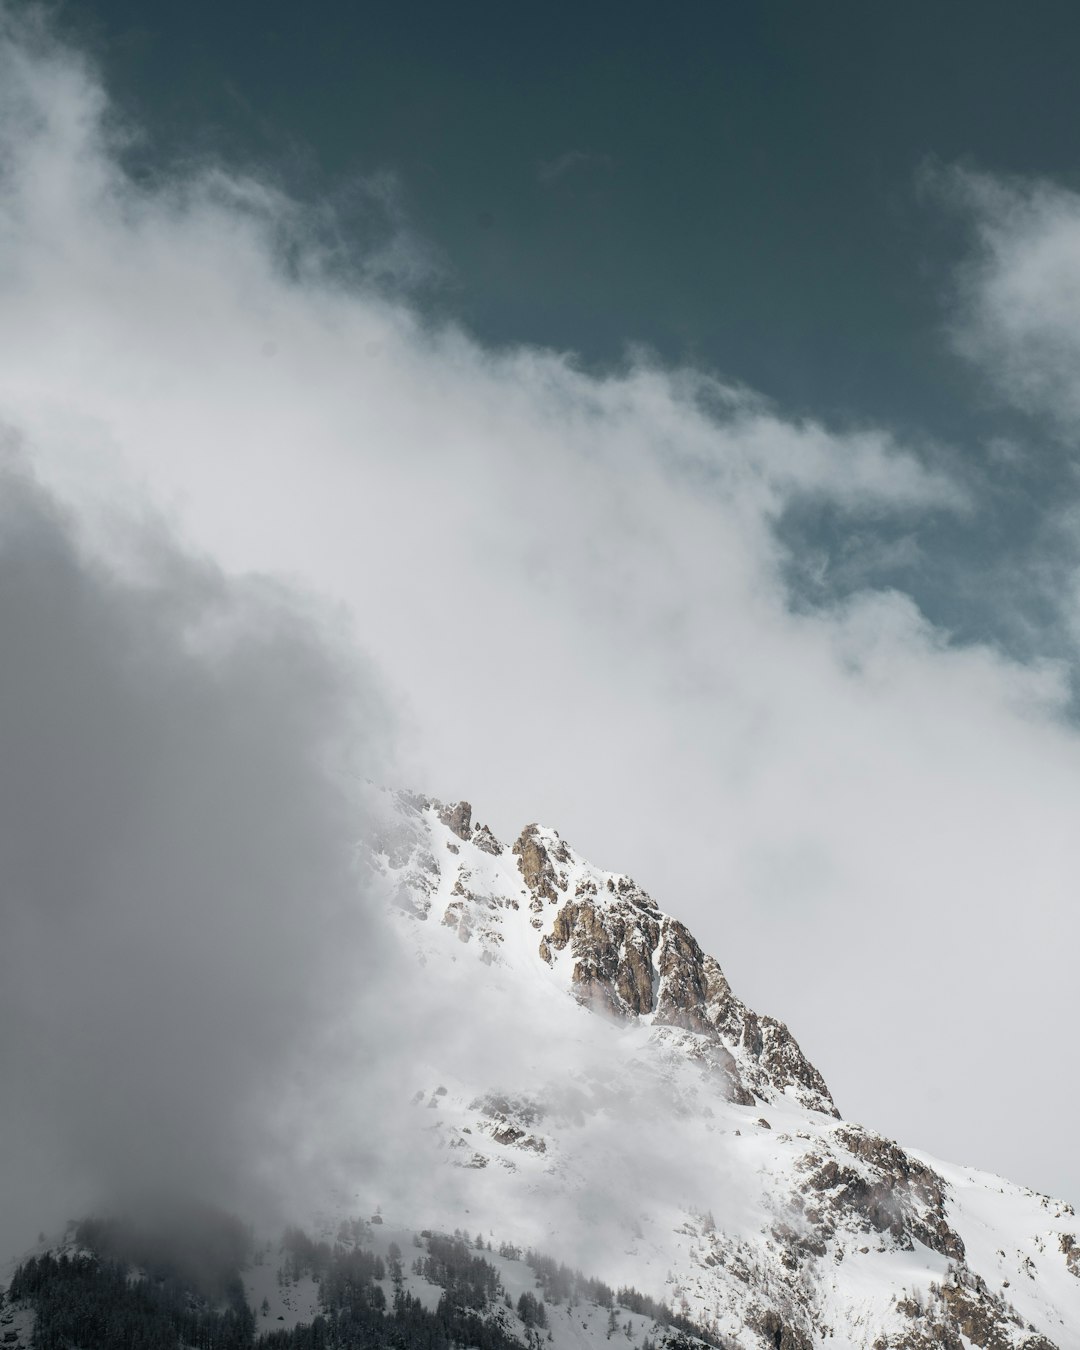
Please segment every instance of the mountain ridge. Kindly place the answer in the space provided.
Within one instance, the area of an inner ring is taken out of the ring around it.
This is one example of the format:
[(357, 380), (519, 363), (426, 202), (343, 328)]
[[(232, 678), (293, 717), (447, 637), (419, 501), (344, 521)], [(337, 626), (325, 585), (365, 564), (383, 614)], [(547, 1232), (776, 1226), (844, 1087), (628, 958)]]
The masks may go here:
[(82, 1246), (94, 1223), (25, 1259), (0, 1314), (0, 1344), (40, 1350), (112, 1350), (109, 1326), (158, 1327), (150, 1344), (180, 1350), (191, 1344), (291, 1350), (447, 1350), (457, 1345), (489, 1350), (603, 1350), (614, 1335), (636, 1350), (984, 1350), (1080, 1350), (1080, 1228), (1073, 1206), (979, 1171), (941, 1161), (842, 1117), (822, 1077), (783, 1023), (749, 1008), (735, 995), (719, 962), (627, 875), (594, 867), (552, 829), (530, 824), (508, 845), (475, 820), (470, 804), (371, 788), (355, 850), (360, 901), (390, 921), (372, 933), (390, 974), (379, 980), (370, 961), (357, 1013), (357, 1057), (315, 1061), (336, 1082), (309, 1103), (309, 1119), (356, 1079), (336, 1107), (349, 1139), (323, 1134), (326, 1187), (294, 1221), (314, 1228), (255, 1244), (251, 1261), (227, 1280), (228, 1307), (185, 1293), (168, 1271), (153, 1279), (121, 1246), (96, 1255)]
[[(638, 1108), (670, 1111), (668, 1147), (701, 1159), (697, 1182), (688, 1166), (679, 1183), (707, 1198), (736, 1195), (751, 1219), (709, 1221), (722, 1203), (682, 1206), (681, 1240), (650, 1230), (655, 1246), (674, 1262), (665, 1279), (701, 1323), (746, 1345), (845, 1345), (876, 1350), (979, 1346), (992, 1350), (1066, 1350), (1080, 1345), (1080, 1297), (1073, 1207), (975, 1170), (948, 1165), (842, 1118), (823, 1079), (784, 1024), (750, 1009), (735, 996), (719, 963), (627, 876), (592, 867), (552, 829), (529, 824), (509, 846), (475, 821), (469, 802), (446, 803), (414, 793), (389, 793), (366, 859), (428, 960), (457, 960), (447, 947), (416, 935), (441, 929), (491, 970), (512, 969), (515, 993), (546, 977), (549, 1000), (561, 994), (613, 1029), (613, 1077), (629, 1095), (623, 1132), (636, 1130)], [(587, 1133), (607, 1107), (584, 1107), (584, 1122), (569, 1126), (551, 1104), (558, 1092), (547, 1082), (525, 1097), (489, 1090), (467, 1093), (456, 1107), (453, 1090), (431, 1100), (444, 1118), (446, 1146), (472, 1150), (468, 1166), (514, 1190), (508, 1178), (540, 1157), (548, 1166), (527, 1192), (541, 1206), (588, 1153)], [(625, 1251), (640, 1258), (646, 1239), (631, 1239)], [(759, 1329), (777, 1318), (780, 1340)], [(632, 1143), (620, 1136), (616, 1146), (633, 1160)], [(707, 1131), (691, 1142), (693, 1120)], [(753, 1154), (752, 1173), (739, 1154)]]

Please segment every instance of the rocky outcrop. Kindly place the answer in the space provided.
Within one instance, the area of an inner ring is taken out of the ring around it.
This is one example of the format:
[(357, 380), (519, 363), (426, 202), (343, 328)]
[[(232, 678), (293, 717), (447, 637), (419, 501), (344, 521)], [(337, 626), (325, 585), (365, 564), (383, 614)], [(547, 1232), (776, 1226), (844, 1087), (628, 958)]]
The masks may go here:
[(833, 1133), (833, 1141), (840, 1147), (823, 1156), (810, 1151), (798, 1164), (806, 1176), (806, 1192), (810, 1200), (803, 1214), (825, 1238), (832, 1237), (839, 1228), (855, 1228), (889, 1237), (894, 1244), (910, 1251), (917, 1242), (961, 1264), (965, 1259), (964, 1243), (947, 1221), (945, 1183), (931, 1168), (911, 1157), (897, 1143), (855, 1125), (845, 1125)]
[(658, 918), (646, 913), (602, 911), (591, 901), (570, 900), (560, 908), (553, 920), (547, 941), (550, 949), (560, 952), (569, 947), (573, 957), (571, 981), (574, 994), (582, 1002), (619, 1018), (652, 1013), (654, 1005), (654, 978), (652, 955), (658, 945), (660, 928)]
[(554, 903), (559, 899), (559, 891), (566, 891), (567, 877), (565, 871), (561, 875), (555, 871), (554, 861), (569, 862), (569, 856), (564, 847), (554, 851), (555, 857), (543, 846), (539, 827), (534, 824), (526, 827), (513, 846), (512, 852), (518, 859), (518, 867), (527, 886), (535, 897)]
[(734, 996), (718, 962), (705, 954), (685, 925), (661, 912), (649, 896), (628, 877), (609, 876), (602, 882), (588, 873), (578, 878), (572, 897), (566, 898), (575, 855), (556, 834), (531, 824), (512, 847), (531, 899), (530, 908), (540, 917), (550, 905), (558, 907), (540, 944), (540, 956), (550, 964), (559, 953), (568, 950), (572, 961), (570, 980), (574, 996), (592, 1009), (620, 1020), (648, 1017), (654, 1027), (684, 1030), (726, 1053), (717, 1057), (729, 1080), (732, 1100), (751, 1101), (766, 1089), (790, 1091), (809, 1108), (838, 1115), (825, 1082), (781, 1022), (755, 1014)]
[(806, 1333), (786, 1323), (780, 1315), (770, 1309), (754, 1319), (754, 1328), (776, 1350), (814, 1350), (814, 1343)]
[(438, 818), (460, 839), (465, 842), (472, 837), (471, 806), (466, 800), (451, 804), (439, 804), (437, 808)]
[[(478, 959), (489, 964), (510, 998), (529, 998), (534, 1023), (542, 1025), (547, 998), (571, 998), (631, 1033), (595, 1038), (611, 1055), (582, 1069), (569, 1051), (566, 1077), (540, 1078), (510, 1094), (472, 1083), (456, 1103), (439, 1093), (420, 1094), (436, 1119), (425, 1128), (456, 1168), (482, 1169), (493, 1186), (520, 1180), (520, 1198), (606, 1185), (605, 1163), (578, 1143), (596, 1129), (617, 1152), (642, 1120), (677, 1152), (680, 1138), (698, 1148), (717, 1218), (691, 1208), (670, 1238), (633, 1196), (633, 1165), (623, 1166), (604, 1206), (617, 1213), (625, 1205), (627, 1255), (643, 1237), (672, 1253), (671, 1300), (753, 1350), (800, 1350), (828, 1343), (866, 1350), (1062, 1350), (1075, 1342), (1056, 1334), (1064, 1319), (1045, 1312), (1080, 1280), (1080, 1248), (1072, 1208), (1031, 1194), (1005, 1196), (996, 1177), (975, 1184), (989, 1213), (1002, 1196), (1000, 1251), (987, 1257), (983, 1213), (966, 1209), (970, 1180), (941, 1163), (939, 1170), (879, 1134), (841, 1121), (825, 1082), (782, 1022), (749, 1009), (734, 993), (719, 962), (629, 877), (592, 867), (554, 831), (530, 824), (509, 849), (474, 820), (471, 806), (397, 793), (389, 819), (373, 833), (369, 862), (385, 883), (387, 898), (412, 916), (435, 922), (404, 927), (423, 961)], [(760, 1178), (760, 1193), (748, 1204), (753, 1222), (720, 1209), (729, 1177)], [(1029, 1216), (1017, 1235), (1012, 1206)], [(465, 945), (445, 946), (448, 929)], [(682, 1194), (696, 1196), (697, 1173)], [(1050, 1293), (1031, 1300), (1040, 1280)]]
[[(531, 823), (511, 846), (521, 886), (518, 895), (485, 893), (474, 886), (468, 848), (497, 859), (505, 849), (485, 825), (475, 824), (469, 802), (444, 803), (414, 793), (392, 794), (397, 810), (373, 834), (374, 851), (396, 883), (395, 902), (414, 917), (427, 918), (436, 895), (452, 876), (440, 917), (465, 944), (477, 937), (483, 960), (495, 960), (503, 937), (500, 915), (524, 907), (528, 922), (537, 935), (536, 955), (552, 968), (568, 962), (568, 988), (576, 999), (593, 1010), (621, 1022), (644, 1018), (661, 1038), (714, 1071), (730, 1100), (746, 1104), (785, 1092), (810, 1109), (838, 1115), (827, 1085), (781, 1021), (754, 1013), (734, 995), (718, 961), (705, 954), (685, 924), (661, 912), (651, 897), (627, 876), (599, 871), (581, 860), (556, 832)], [(452, 858), (440, 864), (423, 819), (432, 813), (450, 835), (441, 850)]]
[(980, 1277), (963, 1267), (951, 1267), (944, 1282), (931, 1283), (928, 1295), (907, 1297), (897, 1303), (897, 1310), (910, 1321), (910, 1330), (879, 1337), (874, 1341), (872, 1350), (968, 1350), (969, 1345), (984, 1350), (1059, 1350), (1058, 1344), (1026, 1325), (1017, 1312), (1001, 1297), (990, 1292)]

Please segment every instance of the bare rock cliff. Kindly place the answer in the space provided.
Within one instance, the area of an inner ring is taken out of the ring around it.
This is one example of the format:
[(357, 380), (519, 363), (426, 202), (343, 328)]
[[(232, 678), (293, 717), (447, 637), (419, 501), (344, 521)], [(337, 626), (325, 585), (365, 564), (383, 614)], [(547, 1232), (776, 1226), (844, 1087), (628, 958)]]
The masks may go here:
[[(509, 849), (473, 819), (471, 806), (398, 793), (367, 847), (371, 863), (416, 940), (457, 960), (451, 932), (484, 963), (528, 975), (529, 986), (578, 1003), (632, 1033), (611, 1041), (635, 1046), (625, 1063), (626, 1088), (669, 1102), (674, 1138), (680, 1117), (697, 1111), (725, 1166), (751, 1166), (762, 1187), (753, 1225), (726, 1224), (690, 1207), (675, 1235), (686, 1247), (677, 1290), (695, 1315), (739, 1325), (747, 1346), (801, 1350), (825, 1344), (850, 1345), (861, 1350), (1074, 1350), (1080, 1340), (1052, 1300), (1068, 1306), (1080, 1274), (1080, 1244), (1071, 1207), (989, 1178), (961, 1176), (944, 1164), (932, 1165), (884, 1136), (842, 1120), (822, 1077), (781, 1021), (752, 1011), (734, 994), (718, 961), (705, 953), (687, 926), (665, 913), (631, 877), (593, 867), (552, 830), (529, 824)], [(453, 1164), (513, 1180), (523, 1168), (534, 1188), (557, 1187), (579, 1135), (584, 1136), (608, 1089), (602, 1077), (514, 1095), (484, 1084), (462, 1098), (454, 1127), (445, 1088), (435, 1088), (426, 1106), (448, 1119), (441, 1136)], [(988, 1243), (985, 1218), (1001, 1209), (1001, 1237)], [(1024, 1235), (1006, 1239), (1016, 1211), (1026, 1214)]]
[[(575, 998), (597, 1011), (622, 1020), (647, 1016), (654, 1026), (690, 1033), (704, 1043), (696, 1046), (699, 1057), (710, 1050), (730, 1082), (732, 1099), (750, 1105), (763, 1090), (790, 1091), (807, 1107), (839, 1116), (826, 1084), (782, 1022), (753, 1012), (735, 996), (717, 960), (705, 954), (686, 926), (661, 912), (649, 896), (629, 878), (610, 876), (602, 881), (591, 871), (579, 876), (569, 894), (574, 855), (555, 833), (530, 824), (513, 845), (538, 929), (548, 929), (539, 944), (539, 955), (551, 965), (563, 951), (572, 958), (571, 985)], [(542, 917), (551, 906), (555, 910), (549, 921)]]

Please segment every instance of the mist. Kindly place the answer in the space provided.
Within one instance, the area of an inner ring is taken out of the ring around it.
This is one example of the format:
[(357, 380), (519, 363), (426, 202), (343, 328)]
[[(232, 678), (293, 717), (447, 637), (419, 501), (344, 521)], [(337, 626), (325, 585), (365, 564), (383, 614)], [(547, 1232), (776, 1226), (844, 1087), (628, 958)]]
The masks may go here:
[[(234, 576), (186, 548), (158, 515), (115, 513), (105, 553), (95, 525), (59, 503), (40, 483), (25, 452), (9, 446), (0, 469), (0, 930), (0, 1189), (4, 1193), (0, 1254), (24, 1252), (40, 1229), (54, 1240), (68, 1219), (113, 1214), (133, 1223), (125, 1240), (193, 1262), (207, 1243), (237, 1236), (213, 1215), (229, 1212), (262, 1231), (327, 1212), (367, 1214), (380, 1204), (400, 1222), (457, 1224), (470, 1213), (583, 1260), (613, 1250), (627, 1214), (613, 1211), (602, 1179), (554, 1197), (534, 1220), (502, 1214), (501, 1193), (478, 1194), (474, 1174), (449, 1167), (414, 1096), (440, 1083), (537, 1096), (553, 1111), (580, 1075), (605, 1083), (628, 1052), (616, 1028), (567, 1000), (555, 1010), (529, 999), (497, 968), (478, 987), (472, 958), (425, 967), (364, 863), (383, 796), (372, 784), (396, 773), (393, 707), (337, 610), (266, 576)], [(601, 1156), (618, 1145), (650, 1160), (648, 1194), (690, 1193), (696, 1165), (646, 1142), (642, 1092), (624, 1087), (604, 1092), (591, 1110), (593, 1147)]]
[(269, 580), (232, 578), (180, 548), (160, 523), (129, 522), (124, 576), (80, 541), (77, 522), (50, 499), (18, 456), (8, 455), (0, 471), (0, 834), (0, 1190), (5, 1195), (0, 1242), (11, 1253), (33, 1233), (93, 1207), (135, 1208), (183, 1199), (265, 1214), (283, 1201), (301, 1163), (285, 1123), (304, 1075), (325, 1064), (328, 1034), (359, 1009), (387, 958), (352, 862), (361, 824), (352, 779), (384, 767), (391, 719), (372, 680), (310, 608)]
[[(932, 571), (935, 531), (978, 531), (991, 485), (952, 449), (881, 426), (834, 426), (785, 409), (716, 373), (668, 368), (632, 346), (619, 368), (589, 373), (569, 352), (486, 347), (403, 288), (267, 175), (197, 158), (135, 180), (124, 168), (133, 129), (86, 58), (6, 12), (0, 64), (0, 413), (26, 446), (42, 488), (18, 488), (42, 556), (33, 570), (59, 588), (84, 676), (14, 570), (12, 586), (38, 648), (3, 637), (3, 684), (19, 680), (44, 732), (18, 751), (51, 758), (25, 779), (13, 877), (33, 877), (39, 904), (6, 887), (5, 1074), (31, 1088), (3, 1107), (24, 1156), (54, 1157), (85, 1183), (203, 1159), (227, 1191), (242, 1138), (287, 1140), (293, 1159), (354, 1157), (358, 1175), (381, 1146), (348, 1120), (383, 1120), (381, 1089), (318, 1113), (342, 1146), (327, 1149), (280, 1092), (300, 1042), (320, 1026), (341, 1067), (422, 1059), (432, 1025), (396, 1019), (385, 1051), (334, 1026), (336, 996), (366, 989), (365, 928), (348, 941), (323, 941), (356, 893), (343, 861), (356, 834), (335, 758), (357, 746), (357, 774), (472, 803), (504, 839), (533, 819), (555, 826), (594, 863), (632, 873), (665, 909), (684, 920), (752, 1007), (785, 1018), (847, 1115), (915, 1145), (1075, 1198), (1077, 1086), (1068, 1065), (1073, 1009), (1080, 739), (1070, 715), (1070, 669), (1057, 632), (1017, 653), (934, 626), (899, 583), (884, 584), (872, 560), (898, 545)], [(964, 583), (1035, 629), (1023, 568), (1007, 590), (976, 567)], [(822, 514), (831, 534), (819, 556), (793, 556), (782, 527), (793, 511)], [(792, 573), (828, 577), (841, 559), (855, 558), (843, 588), (792, 589)], [(116, 513), (156, 521), (137, 549), (113, 527)], [(125, 1135), (131, 1101), (162, 1129)], [(1058, 544), (1024, 560), (1040, 575)], [(44, 707), (55, 682), (64, 717)], [(407, 279), (408, 236), (394, 252)]]

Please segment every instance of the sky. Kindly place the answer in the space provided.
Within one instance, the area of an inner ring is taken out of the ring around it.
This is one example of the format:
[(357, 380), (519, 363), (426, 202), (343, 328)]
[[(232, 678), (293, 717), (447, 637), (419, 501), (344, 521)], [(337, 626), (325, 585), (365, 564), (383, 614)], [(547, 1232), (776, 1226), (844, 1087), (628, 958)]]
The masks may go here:
[[(4, 8), (0, 59), (0, 420), (4, 438), (0, 690), (9, 837), (5, 852), (4, 1059), (13, 1074), (41, 1044), (58, 1071), (6, 1128), (26, 1141), (69, 1114), (72, 1061), (147, 1070), (162, 1120), (198, 1083), (162, 1073), (150, 1025), (140, 1054), (117, 1061), (113, 1036), (138, 1016), (146, 985), (126, 977), (95, 1048), (68, 1034), (116, 968), (114, 936), (154, 962), (190, 943), (199, 981), (178, 983), (177, 1024), (204, 1040), (206, 1022), (257, 1030), (225, 1037), (206, 1084), (250, 1072), (244, 1108), (338, 1007), (306, 1006), (296, 988), (342, 989), (375, 939), (295, 926), (295, 895), (341, 914), (352, 774), (467, 799), (504, 839), (542, 819), (598, 865), (627, 871), (694, 931), (750, 1005), (786, 1019), (846, 1114), (914, 1146), (1079, 1200), (1074, 1061), (1080, 598), (1075, 430), (1080, 409), (1080, 225), (1069, 70), (1080, 18), (1068, 6), (832, 7), (686, 5), (675, 18), (642, 5), (526, 13), (431, 7), (135, 6), (116, 3)], [(223, 972), (199, 942), (219, 906), (237, 934), (266, 906), (266, 951)], [(217, 1171), (231, 1172), (247, 1118), (227, 1133)], [(97, 1112), (80, 1138), (110, 1139), (116, 1120)], [(128, 930), (136, 899), (169, 921)]]

